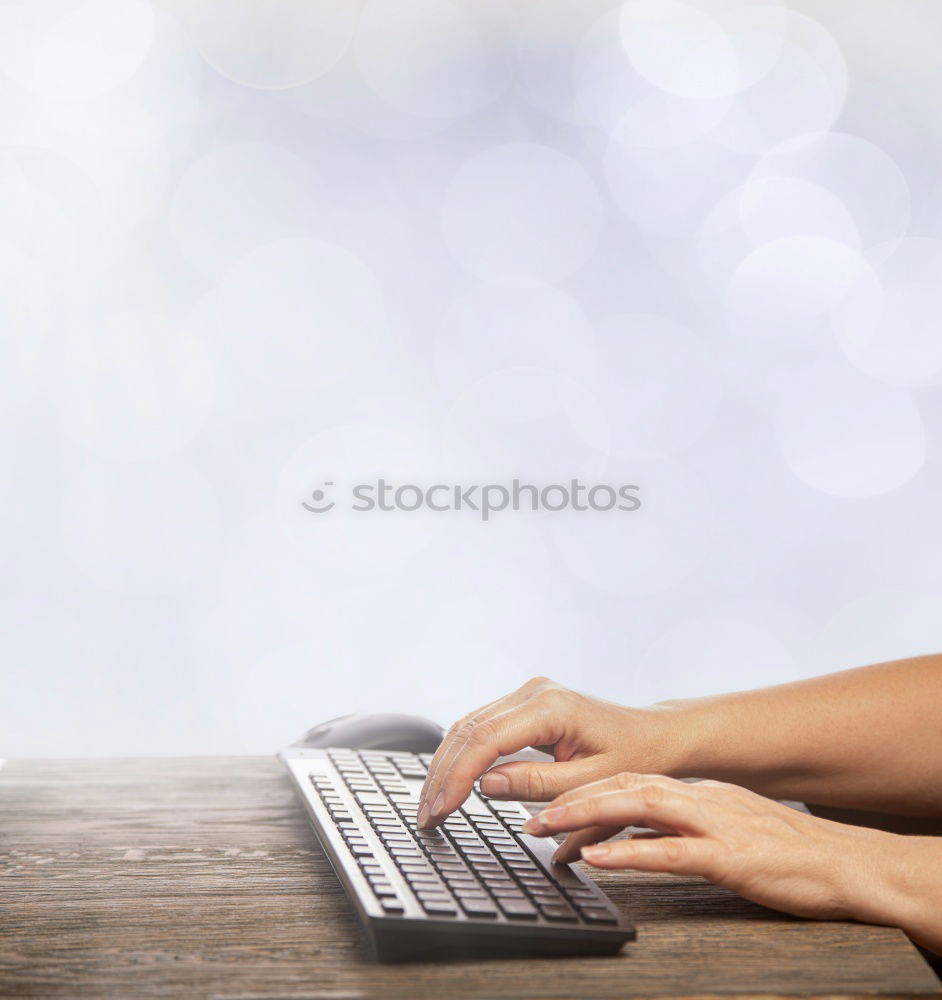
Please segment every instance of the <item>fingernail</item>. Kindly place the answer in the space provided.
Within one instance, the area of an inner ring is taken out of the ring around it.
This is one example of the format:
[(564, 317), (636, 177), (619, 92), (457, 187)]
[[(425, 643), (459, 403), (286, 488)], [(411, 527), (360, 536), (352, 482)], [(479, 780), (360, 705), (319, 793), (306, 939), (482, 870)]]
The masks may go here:
[(484, 794), (490, 796), (499, 796), (508, 795), (510, 791), (510, 782), (506, 775), (498, 773), (487, 773), (481, 778), (480, 787)]
[(561, 863), (560, 860), (561, 852), (561, 848), (553, 852), (552, 859), (553, 863)]
[(437, 817), (440, 815), (444, 807), (445, 797), (444, 790), (438, 794), (438, 795), (431, 809), (431, 815)]
[(524, 826), (525, 831), (532, 834), (537, 834), (544, 833), (551, 824), (561, 821), (565, 812), (565, 807), (554, 807), (541, 811), (527, 821)]
[(430, 817), (430, 811), (427, 805), (423, 804), (420, 808), (418, 813), (417, 824), (420, 828), (426, 826)]
[(605, 859), (610, 854), (610, 848), (606, 845), (594, 845), (581, 848), (581, 854), (583, 859), (592, 862)]

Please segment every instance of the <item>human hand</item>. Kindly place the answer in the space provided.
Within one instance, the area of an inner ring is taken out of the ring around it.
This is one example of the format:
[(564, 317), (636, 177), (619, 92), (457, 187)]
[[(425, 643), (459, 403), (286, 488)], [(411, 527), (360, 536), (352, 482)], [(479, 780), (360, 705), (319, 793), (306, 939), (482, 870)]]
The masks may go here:
[[(538, 801), (549, 799), (564, 791), (630, 767), (668, 771), (668, 756), (682, 742), (666, 729), (670, 708), (633, 709), (620, 706), (569, 690), (544, 677), (528, 680), (521, 688), (467, 715), (452, 726), (432, 760), (420, 799), (418, 826), (435, 826), (466, 799), (474, 782), (485, 771), (480, 788), (490, 798)], [(555, 755), (556, 763), (510, 762), (487, 771), (498, 757), (530, 746), (547, 749)]]
[[(525, 824), (524, 831), (539, 836), (570, 833), (553, 858), (562, 863), (582, 857), (588, 864), (605, 869), (625, 868), (701, 876), (758, 903), (796, 915), (821, 919), (852, 918), (883, 923), (894, 910), (898, 894), (888, 883), (879, 889), (885, 859), (899, 853), (899, 846), (888, 842), (908, 839), (813, 817), (737, 786), (711, 781), (687, 783), (663, 776), (625, 772), (561, 795)], [(598, 842), (629, 825), (649, 828), (658, 832), (606, 844)]]

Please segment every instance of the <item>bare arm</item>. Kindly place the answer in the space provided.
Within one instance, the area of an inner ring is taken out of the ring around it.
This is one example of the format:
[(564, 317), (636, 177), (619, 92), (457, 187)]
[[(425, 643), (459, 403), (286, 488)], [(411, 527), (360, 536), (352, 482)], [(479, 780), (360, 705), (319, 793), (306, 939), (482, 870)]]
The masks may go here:
[(859, 668), (775, 687), (686, 702), (666, 703), (678, 712), (670, 726), (680, 725), (689, 731), (684, 750), (669, 772), (680, 777), (708, 777), (739, 784), (771, 797), (911, 815), (942, 816), (942, 654)]
[[(516, 691), (469, 714), (452, 727), (435, 756), (423, 793), (422, 824), (438, 823), (465, 799), (475, 779), (486, 772), (481, 787), (491, 797), (546, 800), (576, 786), (626, 770), (730, 781), (771, 797), (920, 816), (942, 816), (942, 654), (865, 667), (769, 688), (689, 701), (668, 702), (645, 709), (624, 707), (572, 692), (543, 677), (534, 679)], [(548, 746), (554, 749), (557, 764), (507, 763), (488, 772), (498, 757), (528, 746)]]

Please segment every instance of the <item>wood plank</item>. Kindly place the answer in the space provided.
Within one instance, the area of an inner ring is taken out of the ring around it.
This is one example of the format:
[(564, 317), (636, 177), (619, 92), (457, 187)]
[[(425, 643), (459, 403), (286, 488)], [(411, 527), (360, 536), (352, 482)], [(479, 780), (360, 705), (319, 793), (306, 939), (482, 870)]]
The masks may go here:
[(198, 996), (228, 998), (463, 997), (538, 997), (821, 996), (942, 997), (939, 981), (898, 930), (845, 923), (799, 921), (755, 906), (699, 880), (638, 873), (607, 873), (598, 880), (639, 926), (639, 939), (614, 958), (511, 960), (388, 966), (373, 963), (342, 893), (310, 831), (277, 760), (265, 758), (8, 762), (0, 777), (0, 996)]

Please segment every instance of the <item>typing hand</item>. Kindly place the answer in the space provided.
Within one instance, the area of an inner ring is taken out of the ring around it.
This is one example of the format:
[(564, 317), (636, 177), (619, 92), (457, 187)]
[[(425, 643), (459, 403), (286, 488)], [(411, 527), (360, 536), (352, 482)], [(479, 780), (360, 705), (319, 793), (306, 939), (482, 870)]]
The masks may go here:
[[(894, 842), (906, 839), (812, 817), (737, 786), (708, 781), (691, 784), (660, 776), (626, 772), (563, 794), (525, 824), (524, 831), (541, 837), (568, 831), (569, 835), (553, 859), (567, 863), (580, 857), (593, 866), (608, 869), (624, 868), (700, 876), (758, 903), (801, 916), (827, 919), (852, 917), (881, 923), (879, 880), (874, 877), (884, 855), (893, 853)], [(660, 833), (638, 835), (632, 839), (603, 844), (598, 841), (629, 825), (647, 827)]]
[[(482, 773), (481, 790), (490, 798), (544, 801), (564, 791), (628, 768), (662, 769), (664, 748), (673, 741), (665, 739), (661, 720), (669, 716), (670, 709), (629, 709), (568, 690), (546, 678), (535, 678), (514, 692), (467, 715), (452, 726), (433, 758), (421, 795), (418, 824), (424, 827), (437, 825), (465, 800), (474, 782)], [(556, 763), (511, 762), (487, 771), (498, 757), (530, 746), (548, 749), (555, 754)]]

